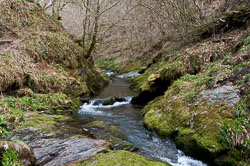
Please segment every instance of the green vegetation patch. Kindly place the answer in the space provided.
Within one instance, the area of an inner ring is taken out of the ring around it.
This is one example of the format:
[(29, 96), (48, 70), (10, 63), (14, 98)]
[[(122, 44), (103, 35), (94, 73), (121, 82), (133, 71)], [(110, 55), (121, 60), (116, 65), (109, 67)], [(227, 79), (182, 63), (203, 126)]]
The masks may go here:
[[(71, 119), (67, 116), (72, 114), (78, 110), (80, 104), (77, 102), (71, 100), (71, 98), (62, 93), (58, 93), (54, 94), (35, 94), (31, 97), (26, 96), (19, 98), (11, 97), (6, 97), (0, 100), (0, 107), (1, 117), (0, 128), (2, 133), (1, 136), (6, 137), (11, 134), (6, 130), (6, 126), (9, 129), (17, 128), (21, 126), (21, 128), (29, 127), (33, 127), (42, 128), (50, 130), (56, 126), (58, 122), (66, 121)], [(57, 114), (53, 117), (49, 117), (48, 115), (40, 115), (42, 114)]]
[(14, 150), (6, 149), (8, 150), (4, 150), (6, 151), (0, 153), (1, 154), (0, 159), (0, 161), (1, 165), (6, 166), (23, 166), (23, 164), (19, 163), (18, 158), (19, 157), (16, 151)]
[(132, 153), (127, 151), (114, 151), (107, 153), (103, 153), (99, 154), (95, 157), (91, 159), (80, 164), (78, 165), (81, 166), (99, 166), (114, 165), (133, 166), (164, 166), (168, 165), (168, 164), (155, 161), (149, 159), (141, 156), (137, 154)]

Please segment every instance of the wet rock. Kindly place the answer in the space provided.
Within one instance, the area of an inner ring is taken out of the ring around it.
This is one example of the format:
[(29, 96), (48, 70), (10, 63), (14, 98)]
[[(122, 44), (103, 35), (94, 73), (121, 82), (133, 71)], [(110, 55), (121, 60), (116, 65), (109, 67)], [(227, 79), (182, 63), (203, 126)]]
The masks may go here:
[(115, 98), (110, 98), (105, 100), (104, 100), (102, 104), (103, 106), (112, 105), (116, 102)]
[(236, 105), (240, 100), (239, 94), (238, 96), (239, 90), (234, 86), (229, 86), (225, 85), (220, 87), (219, 87), (215, 89), (211, 90), (202, 91), (201, 94), (202, 98), (209, 101), (209, 102), (213, 103), (217, 103), (226, 104), (232, 106), (232, 107)]
[(104, 100), (102, 104), (103, 106), (112, 105), (116, 102), (126, 102), (127, 101), (126, 98), (122, 97), (114, 97), (110, 98), (109, 98), (105, 100)]
[[(37, 161), (36, 160), (36, 165), (50, 166), (70, 164), (75, 161), (80, 161), (85, 160), (97, 154), (97, 153), (109, 150), (109, 143), (103, 140), (95, 140), (88, 138), (84, 138), (83, 136), (74, 134), (75, 129), (67, 128), (67, 126), (61, 126), (62, 130), (67, 130), (59, 132), (59, 129), (56, 133), (52, 133), (47, 131), (43, 131), (37, 128), (33, 127), (26, 128), (13, 131), (14, 136), (10, 139), (14, 140), (21, 139), (26, 143), (33, 148), (35, 157)], [(69, 137), (73, 135), (73, 137)]]
[(103, 102), (103, 100), (101, 99), (96, 99), (93, 104), (94, 105), (101, 105)]
[(21, 163), (26, 166), (31, 166), (35, 165), (36, 160), (35, 159), (34, 152), (32, 148), (24, 143), (20, 141), (0, 141), (0, 152), (0, 156), (2, 155), (1, 153), (3, 153), (7, 150), (13, 150), (17, 152), (18, 156), (19, 163)]
[(136, 151), (138, 148), (131, 144), (127, 142), (128, 139), (126, 135), (115, 126), (111, 125), (107, 125), (102, 121), (93, 121), (83, 126), (83, 129), (86, 134), (86, 132), (91, 135), (95, 138), (99, 139), (103, 139), (109, 141), (111, 144), (112, 149), (117, 150), (121, 150)]
[(30, 144), (30, 143), (38, 141), (40, 139), (45, 139), (54, 138), (57, 136), (53, 133), (49, 133), (38, 129), (33, 127), (29, 127), (27, 128), (22, 129), (14, 131), (13, 130), (14, 135), (11, 139), (12, 141), (16, 140), (21, 139), (28, 144)]
[(107, 127), (103, 121), (94, 121), (85, 125), (83, 126), (88, 129), (94, 128), (105, 129), (103, 128)]
[(114, 98), (116, 102), (126, 102), (126, 99), (123, 97), (116, 97)]
[(44, 139), (34, 142), (30, 144), (33, 148), (34, 150), (35, 156), (37, 160), (36, 164), (39, 165), (50, 166), (66, 164), (71, 163), (77, 161), (82, 161), (90, 158), (94, 156), (98, 153), (103, 152), (108, 150), (108, 144), (106, 141), (102, 140), (95, 140), (87, 138), (70, 138), (68, 139)]

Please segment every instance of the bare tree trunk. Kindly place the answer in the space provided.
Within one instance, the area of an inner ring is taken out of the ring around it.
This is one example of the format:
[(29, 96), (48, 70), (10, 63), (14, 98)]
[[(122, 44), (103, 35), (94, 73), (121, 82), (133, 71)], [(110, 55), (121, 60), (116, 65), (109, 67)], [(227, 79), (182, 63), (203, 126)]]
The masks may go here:
[(89, 7), (90, 0), (87, 0), (86, 2), (86, 6), (85, 11), (86, 9), (85, 14), (85, 19), (83, 21), (83, 32), (82, 39), (84, 51), (86, 50), (86, 40), (87, 26), (89, 14), (88, 6)]
[(87, 57), (88, 59), (91, 55), (95, 47), (97, 40), (98, 31), (99, 27), (99, 23), (98, 23), (100, 15), (100, 0), (97, 0), (96, 13), (95, 12), (94, 23), (94, 30), (91, 43), (87, 53)]
[(56, 1), (58, 0), (52, 0), (52, 16), (55, 20), (56, 16), (56, 11), (55, 9), (56, 5)]

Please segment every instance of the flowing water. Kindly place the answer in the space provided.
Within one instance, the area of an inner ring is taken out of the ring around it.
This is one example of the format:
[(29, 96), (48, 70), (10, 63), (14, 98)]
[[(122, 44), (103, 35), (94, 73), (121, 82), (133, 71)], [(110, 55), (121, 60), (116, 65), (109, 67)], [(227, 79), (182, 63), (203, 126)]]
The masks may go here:
[[(129, 86), (127, 81), (122, 77), (113, 78), (108, 87), (105, 88), (101, 94), (90, 101), (82, 105), (78, 113), (78, 117), (82, 122), (87, 123), (94, 121), (103, 121), (104, 123), (117, 126), (120, 130), (126, 134), (128, 138), (128, 142), (134, 145), (139, 148), (138, 153), (144, 156), (169, 163), (174, 166), (205, 166), (206, 164), (185, 155), (181, 151), (177, 149), (175, 145), (171, 140), (167, 139), (161, 139), (154, 133), (147, 131), (142, 125), (142, 117), (140, 114), (140, 109), (133, 107), (130, 103), (132, 98), (135, 94), (129, 90)], [(118, 97), (116, 96), (123, 97), (127, 100), (122, 102), (117, 102), (112, 105), (108, 106), (103, 106), (102, 103), (106, 98), (111, 97)], [(114, 74), (109, 72), (108, 72), (109, 75)]]

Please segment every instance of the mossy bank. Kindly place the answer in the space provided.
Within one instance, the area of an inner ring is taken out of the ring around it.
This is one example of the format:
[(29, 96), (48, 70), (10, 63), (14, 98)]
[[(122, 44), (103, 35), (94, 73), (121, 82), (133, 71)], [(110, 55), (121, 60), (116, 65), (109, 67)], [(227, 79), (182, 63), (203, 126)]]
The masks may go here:
[(103, 153), (99, 154), (95, 157), (85, 162), (79, 164), (79, 166), (98, 166), (115, 165), (134, 166), (165, 166), (170, 164), (164, 163), (163, 163), (151, 160), (152, 159), (145, 158), (137, 154), (132, 153), (127, 151), (112, 151), (108, 153)]
[(52, 132), (56, 132), (57, 127), (60, 122), (69, 120), (71, 115), (75, 114), (80, 105), (80, 97), (86, 97), (97, 93), (107, 84), (107, 80), (102, 75), (99, 69), (95, 66), (92, 57), (86, 58), (84, 50), (76, 43), (72, 39), (65, 31), (60, 22), (44, 12), (40, 6), (32, 1), (20, 0), (6, 0), (0, 2), (0, 60), (0, 139), (7, 139), (11, 134), (11, 129), (22, 129), (28, 127), (35, 127), (41, 130)]
[[(250, 94), (249, 75), (250, 71), (249, 42), (250, 36), (249, 27), (246, 29), (235, 30), (229, 33), (213, 37), (193, 45), (167, 55), (165, 60), (154, 64), (149, 68), (140, 76), (133, 79), (133, 83), (131, 87), (139, 91), (139, 95), (132, 100), (135, 104), (143, 104), (147, 103), (141, 112), (144, 116), (143, 123), (148, 129), (156, 132), (163, 137), (171, 137), (176, 143), (178, 147), (186, 153), (214, 165), (249, 165), (249, 144), (250, 132), (249, 119), (250, 115), (249, 108), (249, 98)], [(144, 98), (145, 94), (151, 94), (152, 98)]]

